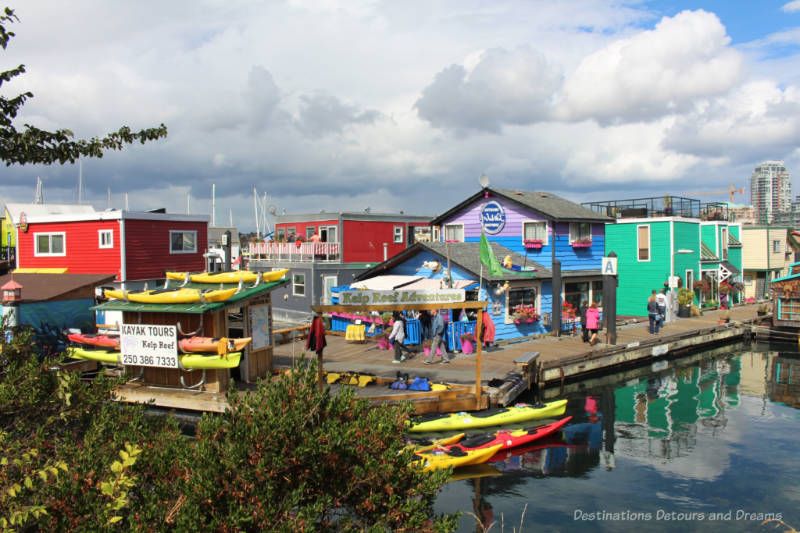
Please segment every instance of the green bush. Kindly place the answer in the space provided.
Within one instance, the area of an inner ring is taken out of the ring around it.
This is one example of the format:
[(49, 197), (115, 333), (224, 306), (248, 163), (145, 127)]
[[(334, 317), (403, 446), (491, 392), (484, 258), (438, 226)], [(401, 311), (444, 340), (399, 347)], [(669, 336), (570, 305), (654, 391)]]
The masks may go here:
[(0, 474), (0, 523), (19, 530), (96, 531), (115, 528), (134, 531), (362, 531), (366, 530), (453, 531), (456, 527), (456, 516), (433, 516), (433, 501), (448, 472), (424, 473), (413, 462), (413, 454), (403, 447), (404, 424), (411, 408), (408, 404), (374, 407), (348, 390), (335, 395), (317, 388), (316, 361), (303, 359), (299, 370), (274, 382), (261, 382), (253, 392), (229, 394), (230, 410), (221, 415), (205, 414), (198, 425), (196, 437), (185, 437), (173, 417), (148, 415), (145, 406), (108, 401), (110, 390), (121, 381), (99, 378), (90, 382), (80, 381), (78, 374), (56, 370), (57, 360), (40, 361), (31, 350), (26, 331), (17, 331), (13, 343), (1, 343), (0, 402), (0, 458), (5, 466)]

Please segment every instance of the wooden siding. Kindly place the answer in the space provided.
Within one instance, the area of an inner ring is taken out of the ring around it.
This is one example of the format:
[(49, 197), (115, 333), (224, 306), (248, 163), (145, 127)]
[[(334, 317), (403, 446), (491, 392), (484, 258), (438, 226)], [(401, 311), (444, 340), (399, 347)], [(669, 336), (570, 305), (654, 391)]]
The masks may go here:
[[(606, 226), (605, 250), (607, 255), (612, 251), (616, 253), (618, 258), (618, 270), (617, 311), (619, 315), (646, 316), (646, 304), (652, 290), (660, 290), (668, 279), (670, 271), (671, 252), (670, 245), (670, 221), (658, 221), (656, 222), (635, 222), (614, 224)], [(638, 261), (637, 227), (644, 224), (650, 225), (650, 261)]]
[[(384, 258), (384, 244), (387, 244), (387, 259), (406, 249), (408, 225), (406, 222), (380, 221), (362, 221), (344, 220), (341, 239), (342, 243), (342, 262), (382, 262)], [(394, 243), (394, 226), (403, 226), (403, 237), (400, 243)]]
[[(674, 275), (679, 276), (684, 287), (686, 286), (686, 270), (692, 270), (694, 281), (698, 280), (700, 276), (700, 227), (698, 223), (694, 222), (680, 221), (676, 220), (673, 227), (674, 243), (673, 247), (674, 259)], [(690, 250), (693, 252), (688, 254), (680, 253), (675, 253), (680, 250)]]
[[(588, 248), (573, 248), (569, 242), (569, 223), (554, 224), (553, 221), (532, 210), (523, 207), (502, 198), (491, 197), (487, 199), (481, 199), (466, 207), (447, 220), (444, 224), (463, 224), (465, 242), (479, 242), (481, 233), (480, 211), (484, 204), (490, 201), (495, 201), (503, 207), (507, 219), (502, 230), (494, 235), (487, 235), (488, 240), (499, 244), (548, 268), (552, 267), (553, 249), (555, 245), (555, 257), (561, 261), (562, 270), (600, 269), (604, 248), (605, 224), (592, 224), (592, 246)], [(547, 244), (538, 249), (525, 248), (523, 244), (523, 222), (530, 221), (548, 221), (548, 237)]]
[(701, 224), (701, 239), (703, 243), (711, 249), (716, 256), (720, 258), (720, 253), (718, 248), (719, 238), (719, 226), (716, 224)]
[[(115, 274), (119, 280), (120, 272), (120, 237), (119, 224), (117, 220), (64, 222), (44, 223), (30, 223), (27, 233), (19, 232), (19, 247), (18, 268), (68, 268), (67, 273), (78, 274)], [(65, 233), (65, 256), (39, 257), (35, 256), (35, 237), (36, 233)], [(98, 230), (113, 230), (113, 248), (100, 248)]]
[[(743, 228), (740, 239), (743, 245), (742, 252), (742, 263), (743, 269), (752, 270), (783, 269), (789, 265), (786, 260), (785, 249), (787, 245), (787, 228), (760, 228)], [(781, 250), (773, 253), (772, 240), (781, 240)]]
[[(203, 255), (208, 247), (207, 222), (184, 222), (180, 221), (129, 219), (124, 219), (126, 274), (127, 280), (138, 280), (163, 278), (166, 271), (202, 271), (205, 267)], [(172, 254), (170, 250), (170, 231), (197, 231), (197, 252)]]

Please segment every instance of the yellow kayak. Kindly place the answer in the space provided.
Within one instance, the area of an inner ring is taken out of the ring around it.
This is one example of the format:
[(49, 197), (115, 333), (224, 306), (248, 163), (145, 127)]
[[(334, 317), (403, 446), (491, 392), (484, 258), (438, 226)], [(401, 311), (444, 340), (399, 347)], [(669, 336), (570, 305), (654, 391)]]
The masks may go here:
[[(223, 356), (215, 355), (195, 354), (179, 355), (180, 364), (186, 369), (219, 369), (234, 368), (239, 365), (241, 358), (241, 352), (233, 352)], [(90, 350), (74, 347), (68, 347), (66, 352), (68, 357), (79, 359), (115, 364), (120, 364), (120, 352), (116, 351), (98, 350)]]
[(492, 447), (466, 451), (458, 450), (433, 450), (425, 452), (416, 452), (421, 459), (416, 462), (423, 467), (423, 471), (429, 471), (451, 467), (456, 467), (479, 464), (487, 462), (503, 445), (497, 445)]
[(442, 431), (459, 430), (517, 423), (531, 420), (556, 417), (564, 413), (566, 409), (567, 400), (559, 400), (545, 404), (541, 408), (526, 404), (519, 404), (509, 407), (488, 409), (483, 411), (454, 413), (421, 417), (421, 421), (411, 424), (408, 430), (412, 432)]
[(415, 452), (423, 452), (431, 450), (435, 448), (448, 446), (456, 443), (462, 439), (465, 435), (465, 433), (459, 433), (449, 437), (445, 437), (433, 440), (427, 439), (410, 440), (409, 445), (414, 445)]
[(263, 281), (267, 282), (276, 281), (284, 277), (289, 269), (279, 270), (261, 273), (249, 271), (236, 271), (212, 273), (206, 272), (205, 273), (191, 274), (184, 272), (166, 272), (167, 279), (181, 281), (185, 280), (188, 274), (190, 281), (197, 283), (238, 283), (241, 281), (245, 283), (252, 283), (256, 281), (260, 274)]
[(201, 294), (206, 303), (226, 301), (237, 292), (237, 288), (214, 290), (203, 290), (188, 288), (174, 288), (172, 289), (160, 289), (144, 291), (135, 291), (113, 290), (108, 289), (104, 291), (105, 297), (122, 300), (126, 299), (132, 302), (143, 303), (194, 303), (201, 302)]

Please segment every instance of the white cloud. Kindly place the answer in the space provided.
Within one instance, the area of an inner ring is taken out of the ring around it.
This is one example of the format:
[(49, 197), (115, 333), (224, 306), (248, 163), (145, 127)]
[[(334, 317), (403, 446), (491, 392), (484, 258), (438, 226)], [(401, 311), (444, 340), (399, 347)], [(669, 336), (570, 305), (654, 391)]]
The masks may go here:
[(566, 81), (558, 115), (567, 120), (593, 119), (602, 122), (648, 120), (681, 112), (691, 107), (696, 98), (723, 94), (734, 86), (743, 76), (743, 66), (740, 54), (728, 46), (730, 40), (716, 15), (702, 11), (685, 11), (673, 17), (662, 19), (653, 30), (645, 31), (626, 39), (617, 40), (602, 49), (586, 56)]
[(781, 8), (782, 11), (787, 12), (800, 12), (800, 0), (793, 0), (785, 4)]

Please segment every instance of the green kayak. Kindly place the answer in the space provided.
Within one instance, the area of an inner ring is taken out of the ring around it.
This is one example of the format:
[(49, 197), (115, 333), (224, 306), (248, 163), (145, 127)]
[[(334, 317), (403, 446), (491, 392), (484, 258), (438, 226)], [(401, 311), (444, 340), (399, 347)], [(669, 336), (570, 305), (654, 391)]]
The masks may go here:
[(550, 418), (562, 415), (566, 411), (567, 400), (557, 400), (538, 407), (528, 404), (517, 404), (509, 407), (488, 409), (483, 411), (424, 415), (417, 421), (412, 421), (408, 431), (418, 432), (460, 430), (518, 423), (538, 419)]

